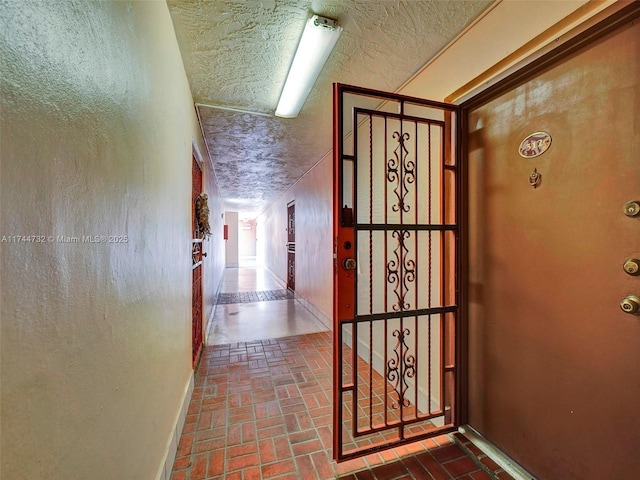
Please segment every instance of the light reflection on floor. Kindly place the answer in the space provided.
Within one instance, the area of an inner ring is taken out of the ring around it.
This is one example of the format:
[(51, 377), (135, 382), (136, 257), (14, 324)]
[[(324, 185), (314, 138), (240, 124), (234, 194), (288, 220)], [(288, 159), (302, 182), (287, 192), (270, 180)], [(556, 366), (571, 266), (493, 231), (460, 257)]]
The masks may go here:
[[(302, 305), (294, 299), (216, 305), (213, 318), (207, 332), (206, 345), (217, 345), (281, 337), (327, 331), (327, 327)], [(220, 293), (253, 292), (277, 290), (285, 287), (280, 280), (262, 266), (251, 266), (225, 269)]]

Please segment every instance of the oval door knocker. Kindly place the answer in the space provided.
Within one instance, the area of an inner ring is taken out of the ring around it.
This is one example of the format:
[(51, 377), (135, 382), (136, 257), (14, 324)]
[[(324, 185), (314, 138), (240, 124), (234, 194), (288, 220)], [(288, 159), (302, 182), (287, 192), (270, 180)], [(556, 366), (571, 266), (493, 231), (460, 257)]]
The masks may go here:
[(541, 155), (547, 151), (551, 145), (552, 141), (551, 135), (546, 132), (540, 131), (531, 134), (524, 138), (520, 144), (519, 151), (520, 156), (527, 158), (534, 158)]

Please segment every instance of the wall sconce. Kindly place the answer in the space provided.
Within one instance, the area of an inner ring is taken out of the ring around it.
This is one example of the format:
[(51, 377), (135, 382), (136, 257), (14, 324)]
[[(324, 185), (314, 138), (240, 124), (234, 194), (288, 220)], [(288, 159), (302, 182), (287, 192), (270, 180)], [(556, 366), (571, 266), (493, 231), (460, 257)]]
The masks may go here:
[(314, 15), (307, 22), (282, 91), (278, 105), (275, 112), (276, 117), (292, 118), (297, 116), (338, 39), (342, 30), (335, 20)]

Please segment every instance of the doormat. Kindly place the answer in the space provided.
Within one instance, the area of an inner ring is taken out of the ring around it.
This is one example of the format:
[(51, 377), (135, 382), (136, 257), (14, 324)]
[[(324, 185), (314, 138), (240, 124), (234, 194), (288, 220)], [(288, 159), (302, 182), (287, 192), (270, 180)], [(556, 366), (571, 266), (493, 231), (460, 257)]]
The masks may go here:
[(280, 290), (257, 291), (230, 293), (220, 293), (218, 297), (218, 304), (229, 304), (244, 303), (268, 301), (293, 299), (294, 297), (293, 293), (286, 289), (278, 289)]

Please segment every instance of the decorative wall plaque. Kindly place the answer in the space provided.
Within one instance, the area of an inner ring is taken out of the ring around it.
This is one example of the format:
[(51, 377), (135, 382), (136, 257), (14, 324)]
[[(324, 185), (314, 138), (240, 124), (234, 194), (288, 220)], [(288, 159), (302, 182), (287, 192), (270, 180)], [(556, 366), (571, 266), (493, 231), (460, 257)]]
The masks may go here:
[(196, 219), (198, 227), (198, 235), (195, 236), (200, 239), (200, 235), (204, 238), (212, 234), (211, 233), (209, 222), (209, 217), (210, 211), (208, 205), (208, 195), (203, 192), (196, 198), (195, 205), (195, 211)]
[(540, 156), (548, 150), (552, 142), (551, 136), (546, 132), (539, 131), (531, 134), (524, 138), (520, 144), (519, 149), (519, 154), (525, 158), (532, 158)]

